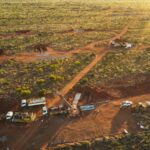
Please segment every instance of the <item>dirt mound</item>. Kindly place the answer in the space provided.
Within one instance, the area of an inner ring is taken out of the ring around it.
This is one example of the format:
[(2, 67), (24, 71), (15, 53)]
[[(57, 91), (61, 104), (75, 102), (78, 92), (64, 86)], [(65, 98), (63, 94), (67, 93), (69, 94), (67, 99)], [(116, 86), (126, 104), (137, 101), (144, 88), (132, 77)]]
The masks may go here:
[(43, 52), (47, 51), (47, 47), (50, 45), (47, 44), (38, 44), (34, 46), (34, 51), (37, 52)]
[[(120, 91), (122, 99), (123, 98), (131, 96), (135, 96), (139, 95), (146, 94), (150, 93), (150, 75), (149, 73), (147, 74), (139, 74), (130, 76), (126, 76), (116, 80), (112, 80), (109, 84), (109, 88), (114, 89), (116, 91)], [(106, 87), (108, 85), (107, 83)]]
[(88, 103), (94, 103), (98, 101), (110, 100), (114, 100), (122, 98), (130, 97), (139, 95), (146, 94), (150, 93), (150, 74), (138, 74), (140, 75), (126, 76), (119, 79), (115, 79), (108, 82), (103, 85), (86, 86), (77, 88), (76, 90), (83, 93), (83, 99), (86, 99)]
[(0, 49), (0, 55), (4, 55), (4, 50), (2, 49)]
[(26, 34), (31, 32), (31, 30), (19, 30), (14, 33), (18, 34)]
[(100, 86), (99, 87), (95, 86), (91, 87), (90, 86), (87, 86), (83, 87), (77, 90), (82, 93), (83, 93), (82, 99), (87, 101), (85, 102), (88, 103), (94, 103), (107, 100), (112, 100), (120, 97), (121, 96), (119, 91), (115, 91), (114, 89), (109, 89), (108, 87), (104, 87)]

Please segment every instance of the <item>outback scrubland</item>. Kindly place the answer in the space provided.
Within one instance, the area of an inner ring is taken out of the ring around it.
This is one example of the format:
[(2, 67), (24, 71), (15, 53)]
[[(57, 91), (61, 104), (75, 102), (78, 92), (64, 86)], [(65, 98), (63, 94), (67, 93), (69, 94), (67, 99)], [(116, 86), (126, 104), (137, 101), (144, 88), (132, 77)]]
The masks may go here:
[[(87, 149), (98, 150), (117, 149), (119, 150), (150, 149), (149, 120), (149, 109), (141, 112), (121, 111), (120, 106), (121, 102), (125, 100), (131, 100), (136, 104), (139, 102), (144, 102), (150, 100), (150, 20), (150, 4), (149, 0), (136, 0), (132, 1), (118, 0), (29, 0), (14, 0), (13, 2), (9, 0), (0, 0), (0, 100), (1, 104), (0, 108), (0, 112), (2, 116), (8, 111), (17, 110), (22, 99), (28, 98), (45, 96), (48, 102), (47, 107), (55, 106), (62, 103), (61, 99), (56, 96), (56, 92), (60, 91), (62, 95), (69, 99), (73, 97), (76, 92), (81, 92), (82, 94), (80, 105), (87, 104), (96, 104), (96, 109), (90, 112), (84, 114), (80, 117), (74, 119), (63, 116), (50, 116), (46, 118), (41, 118), (28, 125), (21, 124), (13, 124), (2, 121), (0, 125), (0, 137), (7, 136), (7, 142), (0, 142), (0, 148), (10, 147), (10, 149), (23, 150), (55, 149), (56, 150), (83, 150)], [(132, 47), (128, 49), (122, 46), (115, 47), (110, 43), (114, 40), (118, 40), (131, 43)], [(139, 129), (138, 122), (142, 122), (147, 128), (143, 130)], [(127, 129), (129, 133), (127, 136), (122, 134), (123, 129)], [(98, 103), (109, 101), (108, 103), (100, 104)], [(38, 111), (35, 108), (34, 112)]]

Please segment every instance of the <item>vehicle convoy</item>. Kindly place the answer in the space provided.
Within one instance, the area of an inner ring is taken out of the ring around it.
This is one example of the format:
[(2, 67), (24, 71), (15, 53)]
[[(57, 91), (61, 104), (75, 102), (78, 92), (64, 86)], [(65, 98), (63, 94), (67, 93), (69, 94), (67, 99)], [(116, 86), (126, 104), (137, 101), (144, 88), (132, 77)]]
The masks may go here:
[(32, 99), (26, 99), (28, 100), (24, 99), (22, 100), (21, 103), (21, 107), (27, 107), (28, 105), (28, 107), (41, 105), (45, 105), (46, 104), (46, 100), (45, 97), (41, 97), (41, 98), (34, 99), (36, 98)]
[(6, 120), (9, 121), (13, 122), (17, 122), (20, 123), (18, 122), (27, 123), (34, 121), (36, 119), (36, 115), (34, 113), (24, 112), (14, 112), (10, 111), (8, 112), (7, 112), (6, 116)]

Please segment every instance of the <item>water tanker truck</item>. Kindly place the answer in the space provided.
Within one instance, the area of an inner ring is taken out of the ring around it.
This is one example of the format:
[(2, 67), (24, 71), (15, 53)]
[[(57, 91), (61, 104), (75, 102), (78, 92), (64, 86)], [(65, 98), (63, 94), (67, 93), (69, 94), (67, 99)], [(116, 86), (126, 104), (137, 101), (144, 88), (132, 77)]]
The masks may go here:
[(21, 107), (29, 107), (34, 106), (45, 105), (46, 104), (46, 100), (45, 97), (40, 97), (42, 98), (26, 99), (28, 100), (24, 99), (21, 101)]

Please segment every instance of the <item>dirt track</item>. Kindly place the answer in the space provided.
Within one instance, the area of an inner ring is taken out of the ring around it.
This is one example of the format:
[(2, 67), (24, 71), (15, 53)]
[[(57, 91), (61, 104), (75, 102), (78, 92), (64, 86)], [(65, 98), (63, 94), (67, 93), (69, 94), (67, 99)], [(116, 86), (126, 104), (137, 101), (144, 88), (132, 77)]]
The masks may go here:
[(0, 39), (7, 39), (14, 38), (18, 36), (31, 36), (32, 34), (30, 30), (22, 30), (18, 31), (14, 32), (16, 33), (10, 34), (0, 34)]

